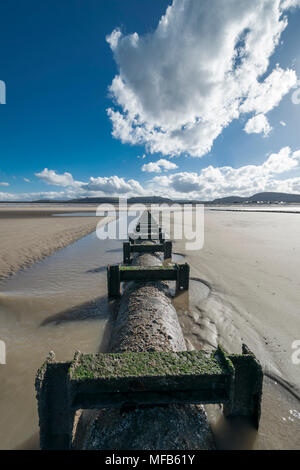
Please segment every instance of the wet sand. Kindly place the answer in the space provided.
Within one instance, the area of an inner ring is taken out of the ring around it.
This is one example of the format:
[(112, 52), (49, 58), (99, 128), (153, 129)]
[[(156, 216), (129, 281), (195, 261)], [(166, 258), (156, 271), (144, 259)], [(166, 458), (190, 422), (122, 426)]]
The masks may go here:
[(101, 218), (91, 217), (52, 217), (56, 214), (85, 212), (94, 208), (90, 207), (49, 207), (45, 208), (31, 206), (22, 208), (0, 207), (0, 279), (6, 278), (20, 270), (22, 268), (27, 267), (92, 232), (96, 229), (97, 224)]
[[(186, 252), (186, 260), (191, 264), (191, 276), (205, 280), (211, 288), (211, 296), (200, 306), (210, 317), (212, 323), (210, 341), (213, 345), (220, 338), (228, 350), (238, 350), (243, 339), (261, 359), (267, 372), (287, 381), (300, 396), (300, 367), (292, 363), (292, 342), (300, 337), (300, 215), (296, 214), (234, 212), (215, 212), (205, 210), (205, 238), (203, 250)], [(176, 250), (185, 253), (184, 243), (179, 242), (174, 245)], [(237, 330), (243, 333), (237, 335)]]
[[(254, 434), (254, 442), (245, 441), (243, 445), (247, 448), (300, 449), (300, 366), (292, 363), (292, 343), (300, 338), (300, 214), (243, 212), (212, 211), (205, 209), (205, 238), (203, 250), (186, 252), (184, 242), (175, 242), (175, 251), (185, 254), (185, 258), (191, 267), (191, 278), (203, 281), (208, 287), (207, 296), (197, 303), (191, 291), (188, 309), (179, 306), (179, 315), (186, 339), (192, 349), (204, 348), (209, 350), (221, 344), (227, 352), (239, 352), (244, 341), (261, 361), (265, 374), (265, 379), (262, 421), (258, 435)], [(222, 428), (219, 422), (218, 429)]]

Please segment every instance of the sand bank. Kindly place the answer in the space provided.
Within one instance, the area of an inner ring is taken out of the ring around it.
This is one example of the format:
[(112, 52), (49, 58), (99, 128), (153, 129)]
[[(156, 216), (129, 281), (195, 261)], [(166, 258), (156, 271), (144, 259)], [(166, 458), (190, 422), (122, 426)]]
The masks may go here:
[(184, 242), (176, 242), (173, 250), (186, 255), (186, 261), (191, 265), (191, 277), (205, 282), (209, 288), (209, 294), (204, 298), (199, 298), (196, 290), (190, 289), (189, 299), (178, 313), (185, 338), (191, 348), (199, 349), (204, 348), (209, 350), (219, 343), (229, 352), (239, 352), (242, 342), (246, 343), (262, 363), (265, 373), (262, 409), (262, 417), (258, 434), (236, 428), (232, 428), (218, 416), (214, 410), (208, 409), (214, 429), (219, 448), (299, 449), (300, 401), (294, 397), (300, 395), (300, 366), (292, 362), (292, 345), (295, 340), (300, 340), (300, 214), (213, 211), (205, 210), (205, 238), (203, 250), (186, 252)]
[[(66, 212), (66, 209), (58, 210), (54, 208), (40, 209), (27, 208), (23, 209), (6, 209), (0, 209), (0, 279), (6, 278), (15, 273), (20, 269), (31, 265), (41, 259), (68, 245), (94, 231), (101, 218), (95, 217), (52, 217), (52, 213)], [(67, 212), (74, 212), (87, 211), (87, 208), (83, 209), (75, 208), (68, 208)], [(103, 218), (104, 224), (108, 218)]]

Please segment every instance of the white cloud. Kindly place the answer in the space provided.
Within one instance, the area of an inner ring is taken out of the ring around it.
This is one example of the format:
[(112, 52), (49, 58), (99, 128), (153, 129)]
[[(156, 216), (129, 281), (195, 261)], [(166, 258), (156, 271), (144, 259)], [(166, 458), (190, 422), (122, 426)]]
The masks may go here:
[(291, 170), (300, 169), (300, 150), (294, 152), (288, 147), (284, 147), (276, 154), (271, 154), (263, 164), (259, 165), (249, 165), (238, 168), (233, 168), (228, 166), (217, 168), (210, 166), (202, 170), (198, 173), (194, 172), (181, 172), (170, 175), (156, 176), (150, 181), (149, 186), (156, 190), (156, 194), (167, 195), (174, 197), (209, 200), (219, 197), (231, 195), (248, 196), (258, 192), (273, 191), (296, 193), (300, 193), (300, 177), (287, 178), (283, 179), (284, 173)]
[(8, 186), (11, 185), (7, 182), (0, 182), (0, 186)]
[(284, 127), (286, 127), (286, 123), (284, 121), (280, 121), (280, 124)]
[(146, 158), (146, 154), (141, 155), (143, 156), (137, 156), (138, 159), (145, 159)]
[(174, 0), (160, 21), (155, 31), (144, 36), (136, 34), (124, 35), (117, 29), (107, 38), (119, 68), (119, 74), (113, 79), (110, 89), (118, 107), (107, 109), (113, 125), (113, 136), (125, 143), (144, 145), (150, 153), (160, 152), (165, 155), (188, 153), (193, 156), (201, 156), (210, 151), (214, 141), (231, 122), (243, 113), (265, 114), (276, 106), (297, 80), (295, 71), (282, 69), (278, 66), (265, 77), (261, 78), (268, 71), (269, 61), (288, 22), (283, 10), (298, 2), (274, 0)]
[(0, 201), (21, 201), (25, 200), (32, 201), (30, 200), (51, 199), (64, 199), (68, 197), (66, 193), (64, 192), (56, 192), (49, 191), (45, 192), (41, 192), (23, 193), (14, 193), (0, 192)]
[(55, 170), (48, 170), (48, 168), (45, 168), (42, 172), (38, 173), (35, 173), (35, 176), (42, 180), (46, 183), (50, 185), (61, 186), (70, 186), (74, 185), (74, 181), (72, 176), (70, 173), (66, 172), (63, 174), (57, 174)]
[(241, 111), (246, 112), (267, 113), (279, 104), (283, 96), (287, 94), (292, 87), (296, 84), (297, 79), (295, 71), (289, 69), (285, 70), (281, 69), (278, 65), (268, 77), (261, 83), (256, 82), (250, 90), (247, 98), (241, 106)]
[(151, 162), (142, 166), (142, 171), (145, 172), (150, 172), (161, 173), (162, 169), (165, 171), (173, 170), (178, 168), (178, 166), (174, 163), (173, 163), (168, 160), (164, 159), (161, 159), (156, 162)]
[(281, 5), (282, 10), (287, 9), (298, 7), (300, 6), (300, 0), (282, 0)]
[(24, 177), (24, 181), (28, 183), (32, 182), (30, 180), (30, 179)]
[(125, 181), (125, 179), (117, 176), (113, 176), (109, 177), (96, 177), (98, 178), (91, 177), (88, 183), (83, 183), (82, 188), (86, 191), (99, 191), (104, 194), (112, 195), (117, 194), (142, 193), (143, 191), (142, 187), (136, 180), (132, 179)]
[(142, 186), (138, 181), (132, 179), (128, 180), (117, 176), (105, 177), (92, 177), (86, 182), (75, 181), (72, 176), (73, 185), (67, 187), (62, 184), (63, 191), (56, 191), (16, 194), (0, 192), (0, 200), (22, 200), (55, 199), (67, 199), (83, 197), (119, 196), (152, 195), (159, 195), (173, 198), (207, 200), (230, 195), (248, 196), (258, 192), (271, 191), (277, 192), (300, 193), (300, 154), (300, 150), (293, 151), (288, 147), (284, 147), (277, 153), (271, 153), (261, 165), (246, 165), (238, 168), (234, 168), (229, 166), (215, 167), (211, 165), (198, 172), (179, 172), (171, 174), (162, 174), (154, 177)]
[(268, 136), (268, 135), (272, 129), (272, 128), (269, 123), (268, 120), (264, 114), (260, 113), (248, 120), (246, 124), (244, 129), (246, 133), (251, 134), (251, 133), (255, 133), (259, 134), (260, 133), (264, 134), (264, 136)]
[(106, 195), (110, 195), (110, 196), (122, 194), (143, 194), (143, 189), (139, 183), (133, 179), (126, 180), (123, 178), (117, 176), (103, 177), (90, 177), (87, 182), (78, 181), (74, 180), (72, 174), (67, 172), (63, 174), (57, 174), (55, 170), (50, 170), (46, 168), (41, 172), (34, 174), (43, 181), (48, 184), (67, 188), (64, 194), (67, 197), (84, 197), (89, 196), (94, 197)]

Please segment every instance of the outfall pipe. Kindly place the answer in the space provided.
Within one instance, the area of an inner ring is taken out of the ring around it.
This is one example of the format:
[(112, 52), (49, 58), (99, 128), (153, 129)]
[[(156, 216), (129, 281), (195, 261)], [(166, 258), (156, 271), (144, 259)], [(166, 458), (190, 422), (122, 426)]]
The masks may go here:
[[(84, 449), (115, 450), (132, 449), (156, 450), (171, 449), (180, 450), (203, 449), (215, 449), (213, 437), (203, 405), (168, 405), (135, 408), (100, 410), (90, 426), (83, 447)], [(184, 338), (172, 300), (168, 290), (168, 285), (164, 282), (141, 283), (131, 282), (126, 287), (121, 298), (118, 312), (113, 328), (109, 352), (168, 351), (182, 351), (186, 349)], [(148, 254), (134, 256), (133, 264), (148, 266), (161, 265), (162, 261), (158, 255)]]

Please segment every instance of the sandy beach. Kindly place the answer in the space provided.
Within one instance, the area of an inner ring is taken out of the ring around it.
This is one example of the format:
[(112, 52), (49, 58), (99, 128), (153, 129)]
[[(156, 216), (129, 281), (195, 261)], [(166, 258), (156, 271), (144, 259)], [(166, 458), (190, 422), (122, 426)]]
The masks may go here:
[(22, 268), (30, 266), (37, 261), (46, 257), (58, 250), (68, 245), (94, 231), (100, 218), (92, 217), (55, 217), (56, 214), (85, 212), (92, 209), (90, 207), (86, 208), (78, 207), (63, 208), (54, 206), (45, 208), (30, 206), (28, 207), (0, 207), (0, 279), (4, 279), (15, 273)]
[[(188, 252), (186, 258), (191, 266), (191, 275), (205, 281), (210, 287), (210, 295), (201, 304), (201, 310), (211, 321), (207, 339), (213, 346), (220, 340), (228, 350), (238, 351), (242, 341), (246, 342), (263, 363), (267, 373), (286, 381), (300, 395), (300, 368), (292, 363), (292, 341), (299, 339), (300, 325), (300, 280), (299, 276), (300, 266), (300, 219), (298, 214), (264, 213), (213, 211), (205, 210), (205, 239), (203, 249), (198, 252)], [(176, 251), (184, 252), (184, 243), (178, 241), (175, 246)], [(193, 323), (201, 323), (201, 311)], [(191, 341), (194, 335), (190, 330)]]
[[(179, 296), (175, 304), (188, 349), (214, 349), (219, 343), (230, 353), (240, 353), (242, 342), (246, 343), (263, 364), (265, 376), (262, 417), (259, 434), (244, 431), (245, 441), (230, 439), (239, 448), (276, 449), (298, 449), (300, 418), (300, 367), (292, 362), (292, 342), (299, 339), (300, 325), (300, 252), (300, 214), (294, 213), (212, 211), (206, 207), (204, 230), (205, 234), (204, 247), (198, 251), (186, 252), (184, 240), (175, 242), (173, 251), (189, 263), (191, 268), (190, 295)], [(77, 216), (77, 212), (86, 212), (87, 208), (74, 207), (75, 217), (53, 217), (53, 211), (69, 212), (71, 208), (34, 208), (25, 208), (5, 209), (0, 214), (0, 276), (6, 277), (24, 267), (32, 265), (31, 269), (23, 270), (1, 283), (0, 307), (0, 325), (1, 337), (7, 344), (8, 361), (3, 372), (3, 384), (0, 400), (0, 440), (2, 448), (31, 448), (38, 445), (36, 404), (33, 386), (35, 373), (41, 362), (50, 350), (55, 350), (61, 360), (71, 359), (76, 349), (86, 352), (97, 352), (109, 338), (106, 327), (110, 315), (107, 299), (106, 264), (122, 262), (122, 241), (116, 240), (101, 241), (93, 234), (85, 235), (95, 230), (99, 218)], [(231, 436), (232, 430), (239, 435), (244, 432), (229, 429), (226, 423), (220, 423), (220, 412), (208, 407), (211, 422), (216, 424), (218, 439), (222, 441), (222, 435)], [(42, 263), (35, 262), (57, 251)]]

